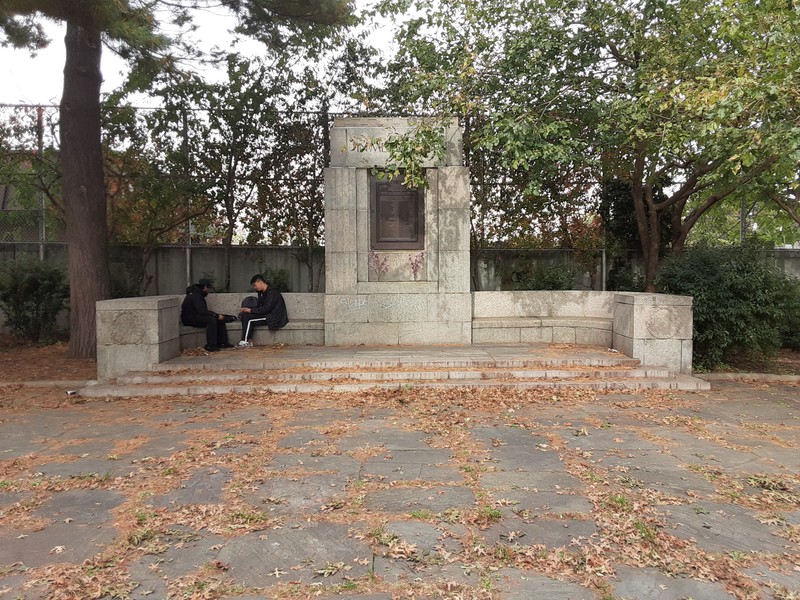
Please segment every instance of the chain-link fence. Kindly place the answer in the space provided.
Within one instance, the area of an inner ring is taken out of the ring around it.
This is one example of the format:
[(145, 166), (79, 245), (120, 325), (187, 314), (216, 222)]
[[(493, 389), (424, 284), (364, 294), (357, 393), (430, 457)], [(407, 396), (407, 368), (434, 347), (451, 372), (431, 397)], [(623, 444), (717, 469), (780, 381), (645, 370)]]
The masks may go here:
[(53, 191), (53, 167), (57, 154), (58, 108), (54, 106), (0, 105), (0, 244), (37, 244), (40, 256), (44, 257), (44, 245), (48, 242), (60, 242), (64, 240), (64, 229), (63, 222), (49, 196)]

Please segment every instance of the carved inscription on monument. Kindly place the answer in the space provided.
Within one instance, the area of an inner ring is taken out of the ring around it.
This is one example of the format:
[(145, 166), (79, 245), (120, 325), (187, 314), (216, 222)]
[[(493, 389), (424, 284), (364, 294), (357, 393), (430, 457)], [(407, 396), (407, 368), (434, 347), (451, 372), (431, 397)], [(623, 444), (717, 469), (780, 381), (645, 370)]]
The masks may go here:
[(402, 182), (402, 176), (391, 180), (382, 180), (370, 174), (370, 216), (371, 248), (388, 250), (399, 249), (424, 249), (424, 190), (406, 187)]

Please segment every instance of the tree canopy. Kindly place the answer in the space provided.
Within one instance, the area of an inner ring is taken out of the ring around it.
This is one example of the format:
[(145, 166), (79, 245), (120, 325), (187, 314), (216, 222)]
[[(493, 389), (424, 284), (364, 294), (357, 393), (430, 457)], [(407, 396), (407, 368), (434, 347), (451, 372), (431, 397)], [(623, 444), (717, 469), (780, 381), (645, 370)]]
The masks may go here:
[(681, 250), (691, 229), (708, 210), (726, 198), (746, 194), (785, 203), (795, 203), (800, 152), (800, 10), (788, 1), (739, 2), (732, 0), (645, 0), (627, 3), (618, 0), (528, 1), (477, 0), (467, 3), (388, 0), (381, 5), (386, 14), (415, 8), (399, 30), (400, 53), (388, 69), (392, 77), (385, 101), (414, 111), (455, 112), (473, 120), (469, 140), (474, 154), (490, 158), (499, 173), (506, 169), (518, 188), (515, 198), (546, 197), (548, 188), (571, 193), (583, 185), (596, 186), (605, 181), (620, 181), (630, 186), (639, 237), (645, 257), (647, 282), (651, 285), (658, 265), (662, 216), (670, 215), (673, 250)]

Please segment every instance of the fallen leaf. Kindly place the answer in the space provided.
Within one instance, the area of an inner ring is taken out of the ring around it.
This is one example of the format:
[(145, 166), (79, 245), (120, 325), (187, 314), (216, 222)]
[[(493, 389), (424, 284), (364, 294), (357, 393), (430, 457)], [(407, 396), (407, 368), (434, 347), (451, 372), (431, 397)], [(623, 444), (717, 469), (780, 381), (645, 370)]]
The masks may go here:
[(273, 576), (279, 579), (281, 576), (287, 574), (288, 572), (280, 570), (279, 568), (275, 568), (275, 570), (267, 575), (272, 576)]

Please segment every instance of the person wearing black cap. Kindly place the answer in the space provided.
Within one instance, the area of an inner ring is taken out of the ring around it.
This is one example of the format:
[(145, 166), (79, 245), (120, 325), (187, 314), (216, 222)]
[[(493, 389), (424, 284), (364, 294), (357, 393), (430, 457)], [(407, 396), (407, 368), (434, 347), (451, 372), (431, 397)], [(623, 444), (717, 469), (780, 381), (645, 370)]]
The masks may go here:
[(206, 328), (206, 343), (204, 347), (206, 351), (215, 352), (223, 348), (232, 348), (233, 346), (229, 344), (225, 318), (225, 315), (216, 313), (208, 309), (205, 299), (213, 285), (209, 278), (201, 278), (197, 284), (190, 285), (186, 290), (186, 294), (181, 307), (181, 322), (187, 326)]

